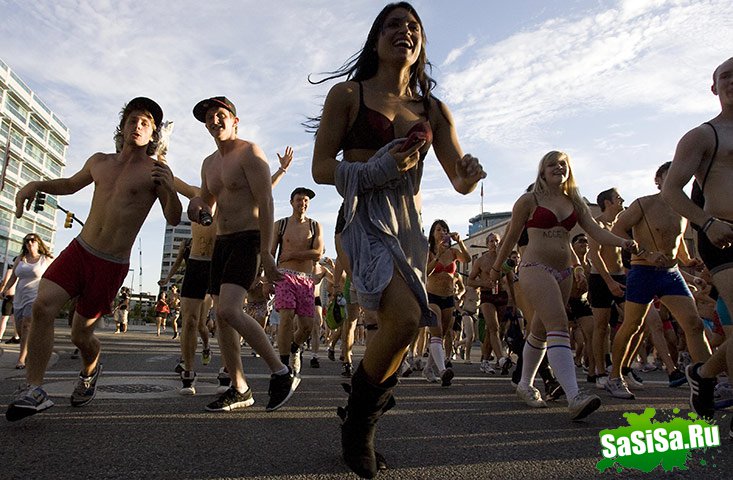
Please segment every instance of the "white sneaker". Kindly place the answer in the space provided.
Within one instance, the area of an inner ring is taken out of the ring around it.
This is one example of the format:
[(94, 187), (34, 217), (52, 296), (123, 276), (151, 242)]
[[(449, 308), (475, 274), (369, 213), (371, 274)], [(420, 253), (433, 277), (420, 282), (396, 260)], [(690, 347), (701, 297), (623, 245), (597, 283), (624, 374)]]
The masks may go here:
[(605, 390), (612, 396), (616, 398), (632, 400), (635, 399), (635, 395), (629, 391), (628, 387), (624, 379), (619, 377), (620, 378), (609, 378), (605, 386)]
[(642, 379), (635, 372), (631, 371), (626, 376), (625, 374), (624, 379), (629, 389), (640, 390), (644, 389), (644, 384)]
[(181, 373), (182, 388), (179, 390), (179, 394), (184, 395), (195, 395), (196, 392), (195, 387), (196, 375), (194, 371), (185, 371)]
[(608, 376), (606, 375), (596, 376), (596, 388), (600, 390), (605, 390), (605, 387), (608, 381)]
[(529, 406), (535, 408), (545, 408), (548, 406), (542, 398), (540, 393), (538, 389), (531, 385), (524, 387), (521, 384), (517, 386), (516, 392), (517, 396), (525, 402)]
[(597, 395), (585, 393), (585, 392), (580, 391), (574, 398), (568, 400), (568, 407), (572, 421), (583, 419), (599, 408), (601, 404), (601, 400)]

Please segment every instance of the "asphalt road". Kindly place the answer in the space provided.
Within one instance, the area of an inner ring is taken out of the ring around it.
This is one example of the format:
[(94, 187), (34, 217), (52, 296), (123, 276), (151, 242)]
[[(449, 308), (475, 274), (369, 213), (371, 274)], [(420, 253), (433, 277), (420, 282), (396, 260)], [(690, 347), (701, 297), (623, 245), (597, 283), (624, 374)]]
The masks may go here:
[[(178, 343), (167, 337), (156, 337), (151, 327), (139, 327), (123, 335), (113, 335), (111, 328), (103, 325), (97, 330), (102, 342), (104, 367), (95, 401), (84, 408), (71, 408), (68, 398), (81, 363), (70, 358), (69, 328), (57, 323), (55, 352), (45, 385), (57, 405), (44, 413), (13, 423), (0, 419), (0, 479), (90, 479), (209, 479), (232, 478), (265, 479), (332, 479), (355, 478), (340, 460), (339, 423), (335, 409), (346, 402), (339, 362), (330, 362), (321, 354), (321, 369), (309, 369), (307, 351), (302, 384), (289, 403), (279, 411), (266, 413), (268, 377), (263, 360), (253, 358), (248, 347), (243, 350), (244, 365), (257, 402), (251, 408), (226, 413), (208, 413), (202, 407), (213, 399), (219, 359), (218, 348), (213, 341), (214, 360), (206, 367), (198, 365), (197, 396), (178, 396), (179, 378), (173, 371), (178, 355)], [(666, 385), (666, 376), (658, 372), (644, 374), (646, 386), (634, 402), (617, 400), (600, 391), (603, 407), (583, 422), (569, 422), (565, 402), (559, 400), (546, 409), (530, 409), (517, 399), (507, 377), (479, 373), (478, 364), (467, 365), (456, 361), (454, 385), (446, 389), (426, 382), (420, 375), (401, 380), (396, 392), (397, 406), (380, 420), (377, 442), (390, 467), (379, 479), (652, 478), (730, 478), (733, 467), (733, 444), (728, 438), (730, 413), (718, 412), (721, 448), (693, 452), (685, 471), (663, 472), (660, 468), (648, 474), (635, 470), (599, 472), (594, 465), (601, 459), (599, 431), (627, 425), (623, 412), (641, 413), (648, 406), (669, 413), (675, 408), (687, 409), (688, 386), (670, 390)], [(5, 410), (23, 376), (13, 367), (17, 358), (17, 345), (2, 344), (0, 359), (0, 409)]]

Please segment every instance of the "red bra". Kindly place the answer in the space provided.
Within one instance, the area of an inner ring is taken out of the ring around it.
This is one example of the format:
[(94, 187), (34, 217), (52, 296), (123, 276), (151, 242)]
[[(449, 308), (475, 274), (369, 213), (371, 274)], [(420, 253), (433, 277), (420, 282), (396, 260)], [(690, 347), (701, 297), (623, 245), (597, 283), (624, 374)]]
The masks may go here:
[(438, 261), (436, 263), (434, 268), (433, 273), (439, 273), (443, 272), (448, 273), (451, 275), (454, 275), (457, 269), (456, 262), (455, 260), (450, 263), (446, 265), (444, 265)]
[(534, 211), (532, 217), (525, 224), (526, 228), (534, 228), (549, 229), (557, 226), (561, 226), (569, 232), (577, 223), (578, 217), (575, 208), (568, 217), (561, 221), (559, 221), (555, 213), (547, 208), (538, 205)]

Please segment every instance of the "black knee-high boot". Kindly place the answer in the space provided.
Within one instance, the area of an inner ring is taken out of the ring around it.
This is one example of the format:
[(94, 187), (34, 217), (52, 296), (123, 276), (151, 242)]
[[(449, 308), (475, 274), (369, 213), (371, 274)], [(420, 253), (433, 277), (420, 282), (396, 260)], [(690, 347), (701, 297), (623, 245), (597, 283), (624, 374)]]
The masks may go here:
[(381, 416), (396, 404), (392, 392), (397, 383), (397, 376), (393, 375), (381, 384), (377, 385), (370, 384), (366, 376), (361, 363), (352, 377), (350, 389), (348, 385), (344, 385), (349, 395), (348, 403), (345, 408), (339, 407), (338, 414), (343, 421), (341, 429), (342, 455), (349, 468), (361, 477), (372, 479), (383, 466), (383, 457), (374, 451), (374, 440), (376, 429), (376, 423)]

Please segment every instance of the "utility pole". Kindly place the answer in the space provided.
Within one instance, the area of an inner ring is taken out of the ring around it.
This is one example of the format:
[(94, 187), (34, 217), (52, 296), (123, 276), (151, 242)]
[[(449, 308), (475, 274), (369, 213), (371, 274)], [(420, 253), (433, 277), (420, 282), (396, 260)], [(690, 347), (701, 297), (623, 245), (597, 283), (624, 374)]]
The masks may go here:
[(142, 246), (141, 239), (139, 236), (139, 299), (141, 315), (141, 319), (144, 318), (142, 307), (142, 276), (143, 272), (142, 267)]

